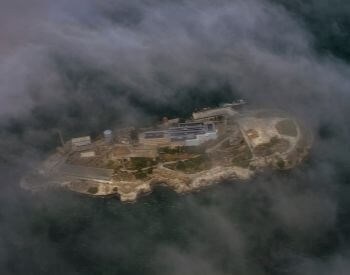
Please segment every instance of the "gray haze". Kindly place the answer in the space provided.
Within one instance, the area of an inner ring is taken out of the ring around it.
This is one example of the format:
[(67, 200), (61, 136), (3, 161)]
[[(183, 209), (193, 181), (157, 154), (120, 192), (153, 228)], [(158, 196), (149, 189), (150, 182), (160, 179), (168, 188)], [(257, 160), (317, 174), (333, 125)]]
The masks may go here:
[[(91, 0), (83, 1), (3, 0), (0, 6), (0, 149), (3, 205), (0, 210), (0, 274), (46, 274), (51, 271), (60, 274), (80, 274), (80, 270), (67, 260), (49, 238), (39, 237), (28, 228), (35, 216), (26, 207), (30, 204), (14, 188), (20, 168), (31, 166), (42, 157), (43, 151), (52, 150), (55, 145), (52, 141), (58, 128), (65, 130), (67, 135), (84, 133), (107, 126), (105, 121), (125, 124), (151, 121), (164, 106), (175, 114), (207, 102), (206, 98), (243, 97), (253, 104), (285, 109), (303, 119), (308, 127), (315, 132), (316, 144), (311, 163), (287, 175), (266, 175), (244, 185), (234, 185), (229, 192), (220, 189), (207, 191), (205, 196), (211, 203), (207, 205), (191, 196), (180, 199), (192, 219), (185, 219), (183, 226), (185, 243), (183, 247), (172, 244), (158, 243), (156, 237), (149, 242), (144, 240), (137, 215), (124, 219), (124, 225), (105, 231), (104, 222), (97, 217), (79, 237), (79, 241), (86, 244), (92, 257), (103, 257), (116, 264), (126, 248), (117, 244), (113, 231), (129, 226), (130, 234), (136, 234), (127, 246), (141, 245), (154, 247), (151, 266), (160, 274), (268, 274), (274, 269), (274, 274), (327, 275), (341, 275), (350, 273), (349, 247), (346, 236), (337, 233), (340, 215), (344, 220), (348, 206), (346, 180), (340, 180), (339, 169), (349, 167), (349, 108), (350, 67), (346, 62), (330, 54), (321, 54), (314, 49), (316, 37), (307, 29), (304, 22), (275, 1), (253, 0), (132, 1)], [(308, 7), (323, 15), (326, 10), (334, 16), (349, 11), (341, 0), (332, 10), (327, 1), (309, 1)], [(58, 202), (71, 206), (70, 198), (58, 200), (51, 193), (49, 201), (43, 194), (38, 199), (48, 203), (49, 215), (64, 210)], [(328, 242), (330, 234), (336, 235), (338, 246), (325, 256), (314, 252)], [(273, 255), (260, 254), (272, 244), (277, 245), (269, 250)], [(147, 219), (149, 213), (140, 206), (140, 215)], [(19, 261), (18, 270), (9, 268), (13, 261)], [(91, 241), (89, 237), (103, 232), (103, 236)], [(281, 267), (264, 258), (285, 263)], [(323, 128), (326, 138), (317, 135)], [(220, 92), (224, 87), (229, 94)], [(274, 240), (283, 235), (281, 242)], [(208, 246), (207, 241), (218, 246)]]

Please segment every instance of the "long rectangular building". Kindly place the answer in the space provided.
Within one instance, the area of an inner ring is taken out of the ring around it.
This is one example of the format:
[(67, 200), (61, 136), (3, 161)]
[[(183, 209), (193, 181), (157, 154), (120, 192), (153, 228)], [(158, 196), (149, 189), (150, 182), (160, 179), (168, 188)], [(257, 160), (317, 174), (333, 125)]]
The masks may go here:
[(147, 145), (162, 146), (198, 146), (204, 142), (212, 139), (216, 139), (217, 133), (214, 123), (192, 122), (187, 123), (180, 123), (177, 127), (173, 127), (165, 130), (153, 131), (148, 131), (141, 134), (139, 138), (140, 143)]
[(231, 117), (237, 114), (237, 111), (234, 110), (230, 107), (222, 107), (218, 108), (209, 108), (201, 110), (202, 111), (194, 112), (192, 115), (193, 119), (198, 121), (203, 120), (211, 119), (212, 120), (218, 120), (223, 117)]

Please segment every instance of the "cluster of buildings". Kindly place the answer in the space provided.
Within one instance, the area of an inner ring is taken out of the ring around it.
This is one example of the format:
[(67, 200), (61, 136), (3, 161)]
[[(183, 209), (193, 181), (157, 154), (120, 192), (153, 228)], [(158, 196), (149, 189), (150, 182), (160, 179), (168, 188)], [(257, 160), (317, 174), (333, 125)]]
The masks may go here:
[(89, 149), (90, 149), (91, 145), (91, 137), (89, 136), (85, 136), (83, 137), (73, 138), (71, 141), (71, 147), (73, 151), (85, 151)]
[(144, 145), (151, 146), (167, 146), (171, 147), (184, 146), (198, 146), (205, 142), (217, 139), (217, 130), (214, 123), (225, 122), (228, 117), (233, 117), (239, 113), (234, 109), (247, 103), (241, 99), (228, 104), (224, 104), (217, 108), (207, 108), (197, 111), (192, 114), (192, 121), (184, 123), (179, 123), (179, 119), (168, 120), (167, 118), (163, 118), (163, 126), (161, 130), (146, 131), (139, 135), (139, 142)]
[[(62, 145), (59, 149), (61, 155), (57, 154), (57, 159), (47, 161), (47, 170), (53, 170), (53, 167), (60, 167), (59, 171), (62, 175), (87, 180), (92, 179), (96, 181), (106, 182), (110, 181), (113, 173), (113, 169), (107, 169), (97, 168), (92, 165), (85, 165), (90, 162), (111, 160), (116, 161), (123, 165), (127, 164), (132, 158), (144, 158), (156, 160), (159, 156), (158, 147), (182, 147), (199, 146), (208, 141), (217, 139), (218, 135), (218, 131), (216, 125), (221, 122), (225, 122), (228, 117), (236, 116), (237, 112), (234, 108), (238, 105), (245, 104), (245, 102), (240, 101), (232, 104), (225, 104), (217, 108), (206, 108), (192, 114), (192, 120), (182, 123), (179, 118), (171, 119), (163, 118), (162, 124), (154, 130), (146, 129), (139, 133), (132, 127), (115, 130), (105, 130), (103, 133), (103, 138), (93, 142), (90, 136), (86, 136), (74, 138), (65, 143), (60, 132), (59, 134)], [(72, 162), (66, 163), (66, 158), (71, 158)]]
[(139, 134), (139, 143), (150, 146), (167, 146), (171, 147), (186, 146), (198, 146), (203, 143), (210, 140), (215, 140), (217, 137), (217, 131), (214, 122), (190, 122), (186, 123), (180, 123), (175, 127), (170, 127), (167, 129), (153, 131), (149, 131)]
[[(150, 155), (153, 159), (156, 155), (155, 150), (159, 147), (171, 147), (194, 146), (198, 146), (208, 141), (217, 139), (218, 133), (216, 127), (216, 123), (224, 121), (229, 117), (239, 114), (235, 109), (237, 106), (247, 104), (242, 99), (232, 103), (224, 104), (217, 108), (207, 108), (197, 111), (192, 114), (192, 120), (181, 124), (179, 118), (171, 119), (163, 118), (162, 125), (156, 130), (146, 130), (137, 134), (134, 128), (127, 128), (114, 131), (109, 130), (103, 131), (104, 142), (107, 146), (113, 144), (122, 146), (129, 148), (129, 152), (120, 155), (129, 158), (140, 155)], [(80, 152), (80, 157), (85, 158), (94, 157), (93, 145), (90, 136), (71, 139), (71, 150), (75, 152)], [(134, 135), (136, 135), (136, 143)]]
[(145, 158), (149, 159), (156, 160), (159, 155), (157, 148), (158, 147), (150, 146), (145, 146), (141, 145), (135, 146), (129, 146), (121, 144), (114, 146), (110, 153), (108, 155), (108, 159), (115, 161), (122, 165), (129, 161), (133, 158)]

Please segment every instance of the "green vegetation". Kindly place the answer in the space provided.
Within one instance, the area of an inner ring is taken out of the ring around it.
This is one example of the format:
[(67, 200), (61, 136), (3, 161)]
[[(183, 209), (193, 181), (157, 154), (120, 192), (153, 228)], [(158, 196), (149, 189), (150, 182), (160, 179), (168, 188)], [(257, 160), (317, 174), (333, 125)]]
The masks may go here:
[(114, 175), (114, 179), (117, 180), (129, 181), (133, 180), (133, 174), (125, 171), (116, 171), (118, 172)]
[(120, 169), (120, 165), (119, 163), (112, 160), (109, 160), (106, 165), (107, 170), (108, 169), (112, 169), (116, 172)]
[(98, 187), (94, 186), (90, 187), (89, 187), (87, 191), (88, 193), (92, 194), (96, 194), (98, 191)]
[(201, 146), (201, 145), (199, 146), (178, 146), (173, 148), (167, 147), (165, 147), (159, 148), (159, 153), (162, 154), (179, 154), (183, 153), (196, 154), (203, 154), (205, 151), (205, 146)]
[(134, 174), (137, 180), (138, 179), (143, 179), (147, 178), (147, 171), (138, 170), (135, 174), (134, 172)]
[(185, 150), (184, 147), (178, 146), (173, 148), (167, 147), (163, 147), (159, 149), (159, 153), (163, 153), (172, 154), (182, 153), (186, 151)]
[(107, 168), (112, 169), (113, 169), (114, 165), (114, 161), (113, 160), (109, 160), (106, 165)]
[(184, 162), (185, 161), (178, 161), (176, 164), (176, 170), (181, 170), (182, 171), (186, 170), (186, 166)]
[(276, 164), (278, 165), (276, 166), (280, 169), (284, 169), (285, 168), (285, 164), (284, 160), (280, 159), (279, 159)]
[(130, 168), (133, 170), (138, 170), (152, 166), (156, 164), (157, 162), (150, 158), (140, 157), (136, 157), (138, 158), (131, 158), (130, 164), (131, 166)]
[(153, 169), (154, 168), (150, 167), (146, 170), (148, 174), (152, 174), (153, 173)]
[(211, 161), (206, 155), (202, 155), (197, 157), (186, 160), (181, 160), (171, 164), (165, 165), (165, 167), (169, 168), (169, 169), (181, 171), (185, 173), (194, 173), (209, 169), (210, 169), (211, 165)]

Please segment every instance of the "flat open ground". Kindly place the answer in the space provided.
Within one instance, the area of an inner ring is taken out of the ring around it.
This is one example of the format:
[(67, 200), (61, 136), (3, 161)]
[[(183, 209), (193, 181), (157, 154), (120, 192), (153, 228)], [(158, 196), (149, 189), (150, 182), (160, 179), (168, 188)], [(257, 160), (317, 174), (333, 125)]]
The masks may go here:
[(60, 168), (58, 172), (63, 175), (71, 177), (79, 178), (84, 179), (89, 179), (106, 181), (110, 181), (114, 172), (112, 169), (106, 169), (90, 167), (86, 167), (82, 166), (74, 165), (63, 164)]
[(278, 122), (277, 121), (276, 128), (281, 135), (291, 136), (292, 137), (296, 137), (298, 133), (297, 128), (293, 120), (289, 119), (285, 119)]
[(284, 114), (278, 114), (278, 112), (260, 111), (256, 113), (251, 113), (246, 116), (241, 117), (238, 121), (239, 126), (243, 136), (253, 154), (258, 157), (273, 155), (274, 153), (287, 154), (295, 147), (300, 137), (300, 130), (294, 120), (289, 118)]

